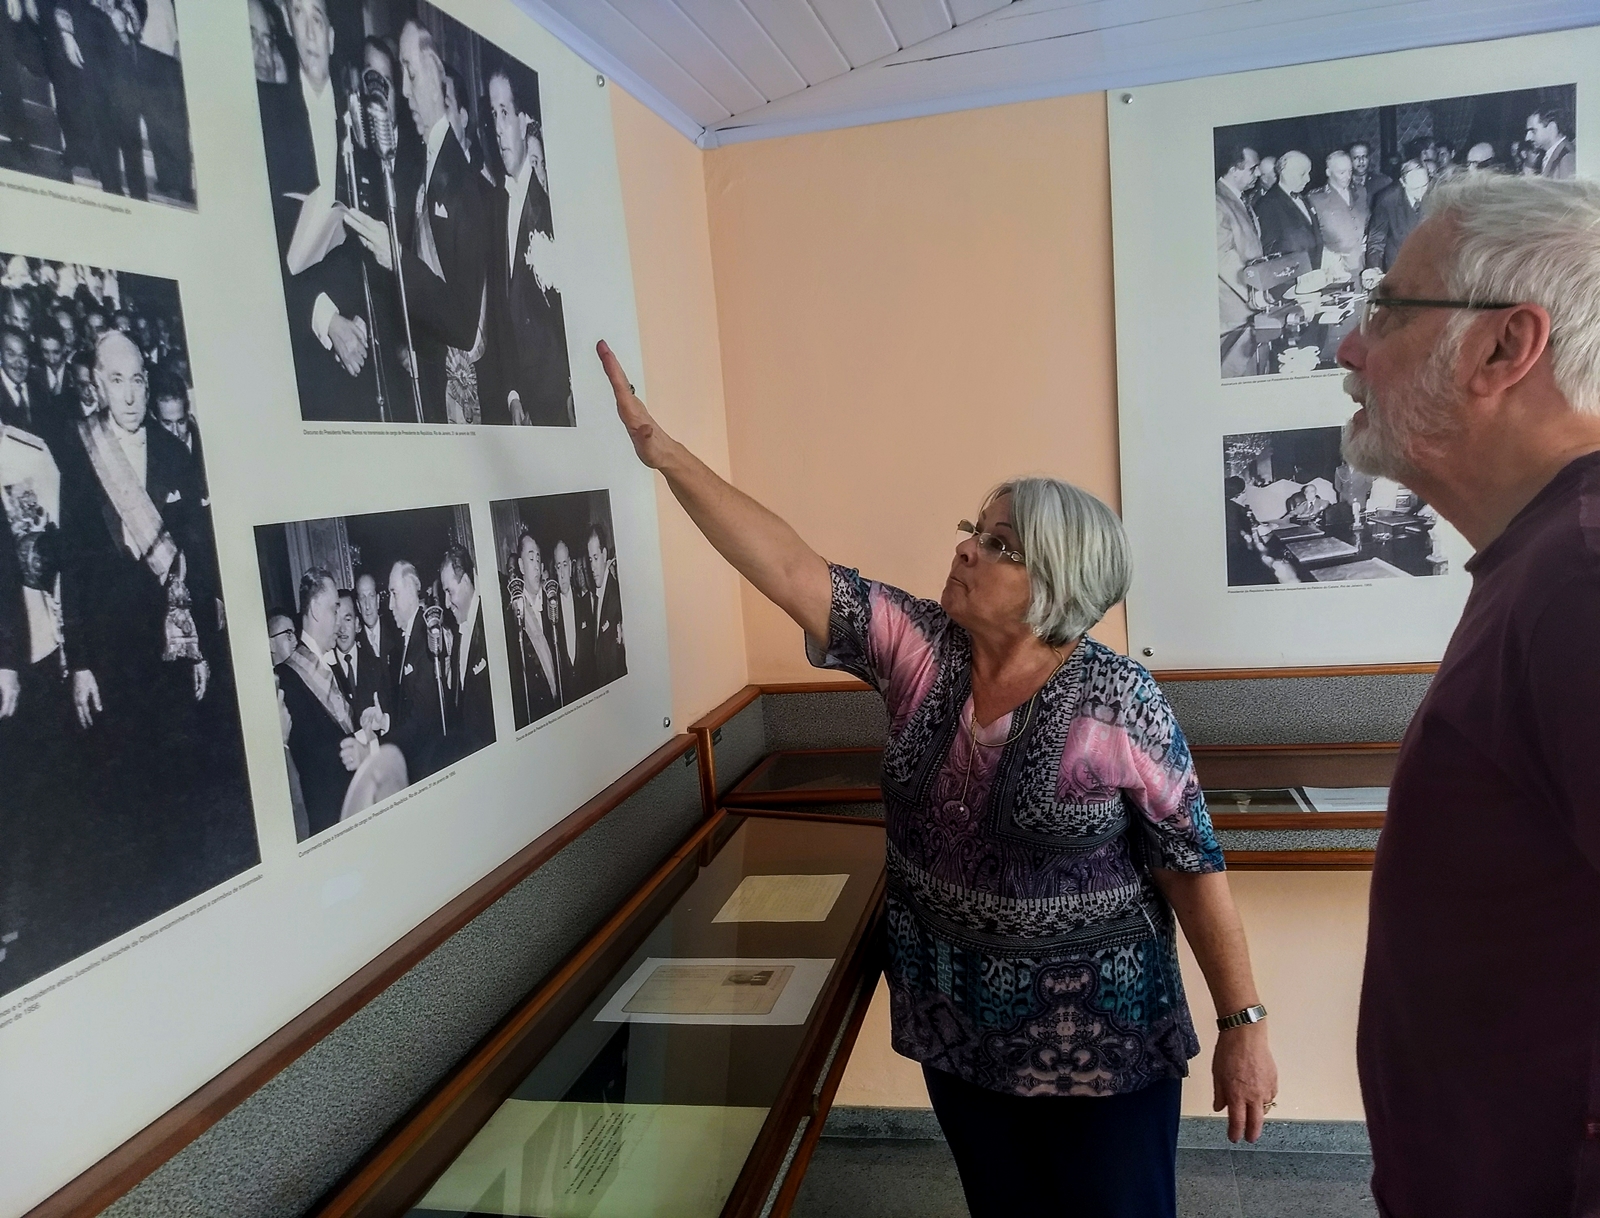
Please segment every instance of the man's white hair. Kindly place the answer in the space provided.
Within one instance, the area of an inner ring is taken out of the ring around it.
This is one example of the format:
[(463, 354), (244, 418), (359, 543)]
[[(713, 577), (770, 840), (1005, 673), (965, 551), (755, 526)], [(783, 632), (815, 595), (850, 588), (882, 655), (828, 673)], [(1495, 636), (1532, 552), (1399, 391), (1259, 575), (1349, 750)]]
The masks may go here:
[[(1423, 204), (1424, 218), (1445, 217), (1456, 225), (1457, 241), (1443, 268), (1446, 291), (1451, 298), (1480, 302), (1538, 303), (1552, 320), (1549, 342), (1555, 383), (1575, 411), (1600, 416), (1600, 183), (1579, 179), (1564, 180), (1495, 174), (1453, 175), (1436, 183)], [(1459, 344), (1473, 317), (1464, 312), (1446, 330), (1446, 345)]]
[(1044, 641), (1055, 647), (1081, 636), (1126, 596), (1131, 579), (1131, 550), (1120, 519), (1100, 499), (1064, 481), (1040, 476), (1010, 479), (992, 491), (986, 502), (1010, 494), (1012, 525), (1020, 541), (1030, 579), (1032, 596), (1025, 620)]

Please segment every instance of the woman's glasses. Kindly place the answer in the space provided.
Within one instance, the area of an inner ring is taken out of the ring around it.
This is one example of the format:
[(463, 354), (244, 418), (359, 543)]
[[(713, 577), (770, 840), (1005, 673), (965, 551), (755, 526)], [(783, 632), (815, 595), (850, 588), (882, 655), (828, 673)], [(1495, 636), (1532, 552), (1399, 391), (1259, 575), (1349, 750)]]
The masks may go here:
[(1025, 562), (1023, 554), (1019, 551), (1011, 548), (1000, 537), (988, 532), (980, 531), (974, 523), (962, 519), (958, 524), (958, 531), (972, 536), (976, 542), (982, 555), (990, 561), (998, 561), (1004, 559), (1021, 564)]

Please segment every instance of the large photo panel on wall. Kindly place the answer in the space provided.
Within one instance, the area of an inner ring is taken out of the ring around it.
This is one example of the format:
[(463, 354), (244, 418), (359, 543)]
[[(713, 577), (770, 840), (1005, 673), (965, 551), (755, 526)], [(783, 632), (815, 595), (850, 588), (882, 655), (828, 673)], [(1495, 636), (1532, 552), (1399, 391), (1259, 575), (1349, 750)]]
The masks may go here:
[(185, 321), (178, 286), (174, 281), (5, 252), (0, 331), (0, 583), (0, 998), (239, 874), (259, 862), (199, 425), (190, 384)]
[(1571, 83), (1244, 122), (1213, 129), (1221, 370), (1224, 378), (1304, 374), (1335, 369), (1338, 344), (1355, 327), (1366, 298), (1392, 264), (1400, 245), (1419, 219), (1420, 206), (1432, 182), (1454, 173), (1496, 173), (1572, 177), (1576, 168), (1575, 86)]
[(132, 199), (192, 209), (196, 202), (189, 122), (177, 10), (198, 0), (9, 0), (0, 7), (0, 168)]
[(1470, 588), (1468, 543), (1409, 488), (1359, 473), (1341, 455), (1340, 430), (1355, 410), (1337, 356), (1438, 182), (1466, 173), (1571, 177), (1587, 167), (1578, 132), (1595, 128), (1600, 29), (1584, 30), (1359, 58), (1109, 92), (1123, 517), (1140, 560), (1127, 604), (1130, 644), (1137, 658), (1159, 668), (1285, 667), (1438, 661)]
[[(654, 476), (635, 457), (592, 348), (606, 338), (647, 395), (608, 83), (508, 0), (175, 0), (196, 207), (162, 206), (163, 134), (148, 91), (135, 99), (151, 204), (107, 195), (80, 164), (74, 185), (0, 170), (0, 699), (0, 1218), (24, 1215), (265, 1042), (657, 750), (675, 732)], [(522, 517), (540, 547), (544, 616), (560, 706), (534, 719), (516, 641), (494, 504), (530, 497)], [(63, 11), (108, 15), (122, 0), (0, 0), (0, 35)], [(42, 78), (24, 66), (27, 116), (37, 140), (48, 124)], [(154, 24), (160, 3), (132, 2)], [(575, 395), (592, 409), (574, 426)]]
[(255, 80), (300, 408), (304, 420), (378, 423), (573, 426), (575, 418), (562, 298), (564, 276), (551, 207), (552, 177), (545, 158), (538, 74), (424, 0), (248, 0), (252, 25)]

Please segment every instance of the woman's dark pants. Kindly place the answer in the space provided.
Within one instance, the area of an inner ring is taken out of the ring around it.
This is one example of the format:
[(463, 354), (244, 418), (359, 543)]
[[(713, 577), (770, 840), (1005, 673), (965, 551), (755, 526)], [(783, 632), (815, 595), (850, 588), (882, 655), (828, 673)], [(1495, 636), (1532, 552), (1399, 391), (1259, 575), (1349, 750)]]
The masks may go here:
[(1055, 1218), (1176, 1218), (1176, 1148), (1182, 1080), (1167, 1079), (1131, 1093), (1107, 1097), (1025, 1097), (991, 1091), (925, 1065), (924, 1074), (933, 1108), (956, 1162), (972, 1218), (1017, 1218), (1042, 1214)]

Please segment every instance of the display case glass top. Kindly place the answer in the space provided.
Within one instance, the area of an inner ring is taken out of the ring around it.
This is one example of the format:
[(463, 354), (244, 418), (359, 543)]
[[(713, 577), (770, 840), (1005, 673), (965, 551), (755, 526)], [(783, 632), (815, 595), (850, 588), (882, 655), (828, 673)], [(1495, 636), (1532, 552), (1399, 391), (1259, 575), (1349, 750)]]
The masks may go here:
[(729, 1201), (775, 1111), (795, 1088), (797, 1068), (846, 961), (860, 955), (863, 932), (880, 902), (884, 852), (882, 827), (762, 817), (730, 820), (738, 825), (605, 981), (555, 1043), (519, 1078), (472, 1139), (436, 1176), (410, 1213), (419, 1218), (484, 1214), (598, 1218), (649, 1215), (708, 1218), (745, 1209)]
[(725, 804), (751, 806), (872, 801), (880, 798), (882, 751), (879, 747), (825, 750), (793, 750), (777, 752), (768, 756), (724, 796)]

